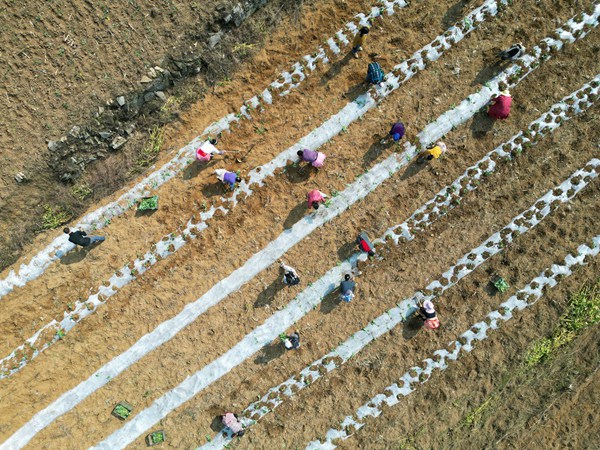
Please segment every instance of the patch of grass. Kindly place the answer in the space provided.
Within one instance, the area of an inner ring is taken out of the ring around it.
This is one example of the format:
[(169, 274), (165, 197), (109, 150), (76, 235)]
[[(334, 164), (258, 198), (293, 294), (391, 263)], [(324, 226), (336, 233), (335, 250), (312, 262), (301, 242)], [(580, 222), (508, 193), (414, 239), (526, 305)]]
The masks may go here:
[(78, 200), (83, 201), (87, 198), (93, 193), (93, 189), (86, 182), (82, 182), (82, 183), (77, 184), (72, 187), (71, 190), (72, 193)]
[(73, 217), (73, 213), (69, 210), (63, 206), (59, 206), (53, 207), (49, 205), (45, 205), (44, 208), (45, 211), (42, 217), (42, 228), (46, 230), (54, 229), (68, 222)]
[(470, 411), (467, 415), (461, 422), (462, 425), (470, 427), (476, 426), (477, 424), (481, 422), (486, 412), (492, 409), (495, 404), (497, 400), (497, 395), (493, 394), (484, 401), (481, 405), (474, 409)]
[(241, 56), (243, 57), (248, 55), (253, 48), (254, 48), (256, 44), (244, 43), (240, 43), (233, 46), (233, 52), (237, 53)]
[(600, 322), (600, 279), (598, 279), (595, 284), (587, 285), (574, 294), (569, 301), (569, 306), (567, 312), (560, 318), (558, 326), (550, 337), (543, 338), (534, 343), (526, 355), (525, 362), (527, 366), (535, 366), (544, 362), (550, 358), (556, 350), (574, 339), (579, 332)]
[(156, 126), (150, 131), (148, 140), (143, 148), (138, 155), (137, 159), (131, 172), (134, 173), (143, 171), (143, 169), (152, 165), (156, 160), (164, 142), (163, 128)]

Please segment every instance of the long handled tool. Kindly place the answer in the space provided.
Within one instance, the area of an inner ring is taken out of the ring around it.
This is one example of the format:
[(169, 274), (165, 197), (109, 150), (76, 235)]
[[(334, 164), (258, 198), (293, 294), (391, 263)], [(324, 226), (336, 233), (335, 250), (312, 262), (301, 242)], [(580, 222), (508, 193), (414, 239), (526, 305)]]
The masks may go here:
[(240, 158), (236, 158), (236, 162), (239, 163), (240, 163), (244, 162), (246, 158), (250, 153), (252, 151), (256, 144), (252, 144), (249, 149), (244, 155), (244, 156)]

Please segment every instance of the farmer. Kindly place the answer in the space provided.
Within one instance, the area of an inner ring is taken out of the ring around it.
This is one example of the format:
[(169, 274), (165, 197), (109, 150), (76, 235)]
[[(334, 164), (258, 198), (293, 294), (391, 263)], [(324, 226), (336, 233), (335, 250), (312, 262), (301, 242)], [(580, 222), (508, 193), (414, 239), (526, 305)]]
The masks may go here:
[(218, 179), (222, 182), (229, 185), (232, 190), (233, 190), (236, 182), (241, 182), (241, 178), (234, 172), (230, 172), (223, 169), (215, 169), (215, 173)]
[(228, 412), (222, 416), (222, 422), (224, 426), (230, 429), (234, 436), (240, 437), (244, 435), (245, 431), (243, 428), (243, 425), (236, 414)]
[(285, 346), (287, 350), (297, 350), (300, 346), (300, 337), (298, 331), (296, 331), (290, 335), (287, 335), (286, 339), (283, 340)]
[(280, 266), (284, 272), (283, 281), (286, 285), (291, 286), (296, 285), (300, 283), (300, 279), (296, 271), (293, 267), (286, 265), (280, 261)]
[(315, 151), (308, 149), (303, 150), (299, 150), (297, 153), (298, 156), (300, 156), (300, 160), (310, 163), (314, 167), (318, 168), (322, 167), (325, 159), (326, 159), (326, 155), (324, 153)]
[(323, 194), (323, 193), (316, 189), (313, 190), (309, 192), (308, 191), (307, 198), (308, 208), (310, 209), (311, 207), (315, 209), (316, 211), (319, 207), (320, 203), (325, 203), (325, 198), (327, 198), (327, 195)]
[(196, 160), (202, 163), (207, 163), (211, 160), (213, 155), (220, 155), (224, 153), (224, 152), (218, 150), (215, 146), (217, 143), (217, 139), (210, 139), (210, 140), (203, 142), (200, 146), (196, 151)]
[(369, 256), (374, 256), (375, 254), (374, 247), (370, 240), (365, 232), (361, 232), (357, 238), (356, 242), (361, 250), (367, 252)]
[(340, 293), (341, 299), (345, 302), (349, 303), (354, 297), (354, 292), (356, 284), (351, 278), (351, 274), (346, 274), (344, 278), (340, 285)]
[(382, 86), (385, 78), (385, 74), (379, 63), (375, 61), (368, 64), (367, 75), (365, 81), (366, 85), (370, 84), (380, 86)]
[(361, 51), (366, 39), (369, 32), (369, 27), (362, 27), (356, 35), (353, 41), (352, 46), (351, 52), (354, 57), (357, 58), (359, 57), (358, 54)]
[(434, 144), (429, 146), (428, 149), (423, 152), (418, 156), (417, 160), (418, 164), (426, 161), (430, 161), (434, 159), (438, 159), (440, 156), (446, 152), (447, 148), (444, 142), (440, 141)]
[(500, 91), (500, 95), (494, 98), (490, 103), (488, 111), (488, 116), (494, 119), (505, 119), (509, 117), (512, 102), (512, 98), (508, 90)]
[(64, 233), (69, 235), (69, 241), (75, 244), (83, 247), (87, 247), (93, 244), (105, 241), (105, 237), (97, 236), (87, 236), (86, 232), (81, 230), (76, 230), (78, 231), (71, 232), (69, 228), (63, 228)]
[(513, 61), (521, 57), (525, 52), (525, 48), (520, 41), (519, 43), (515, 44), (508, 49), (500, 52), (498, 56), (502, 61), (508, 60)]
[(393, 124), (387, 136), (383, 138), (380, 142), (380, 144), (384, 145), (388, 143), (391, 137), (396, 143), (404, 136), (405, 132), (405, 128), (404, 123), (398, 122)]
[(433, 302), (429, 300), (425, 300), (419, 308), (418, 314), (424, 321), (424, 327), (430, 329), (436, 329), (440, 327), (440, 322), (437, 316)]

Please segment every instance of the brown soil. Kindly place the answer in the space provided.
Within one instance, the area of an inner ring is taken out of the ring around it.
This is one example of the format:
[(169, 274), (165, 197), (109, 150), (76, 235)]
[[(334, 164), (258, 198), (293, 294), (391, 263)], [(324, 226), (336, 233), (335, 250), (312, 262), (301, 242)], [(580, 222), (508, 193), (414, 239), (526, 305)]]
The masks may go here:
[[(89, 207), (95, 209), (101, 200), (135, 178), (144, 169), (137, 164), (138, 154), (146, 143), (150, 128), (178, 120), (183, 110), (203, 96), (217, 82), (229, 79), (241, 62), (260, 48), (272, 29), (285, 17), (297, 24), (299, 11), (313, 9), (318, 2), (270, 2), (238, 27), (222, 21), (238, 2), (228, 0), (213, 0), (200, 2), (131, 0), (118, 2), (64, 1), (47, 2), (3, 0), (0, 4), (0, 16), (5, 27), (0, 39), (2, 70), (0, 96), (0, 106), (4, 112), (0, 124), (0, 142), (3, 162), (0, 169), (0, 270), (14, 262), (36, 234), (42, 231), (42, 217), (45, 205), (64, 208), (76, 218)], [(144, 90), (140, 81), (153, 66), (172, 68), (175, 61), (197, 60), (199, 75), (190, 76), (188, 67), (182, 70), (168, 94), (169, 103), (155, 111), (145, 109), (132, 123), (136, 127), (127, 144), (116, 152), (102, 151), (99, 145), (81, 145), (80, 153), (99, 160), (88, 164), (84, 175), (74, 183), (59, 183), (60, 174), (51, 167), (52, 154), (46, 143), (68, 136), (74, 126), (95, 129), (104, 124), (104, 131), (115, 131), (125, 127), (111, 112), (107, 104), (119, 96)], [(214, 49), (208, 47), (208, 37), (220, 29), (225, 32), (221, 43)], [(25, 173), (29, 181), (19, 184), (13, 179), (18, 172)], [(282, 65), (289, 60), (274, 55), (273, 64)], [(85, 196), (72, 190), (82, 186), (89, 189)], [(174, 150), (169, 145), (161, 150)], [(39, 248), (37, 240), (32, 247)]]
[[(492, 76), (490, 57), (509, 40), (522, 40), (528, 48), (579, 10), (578, 2), (515, 3), (499, 18), (488, 22), (322, 149), (330, 156), (323, 171), (302, 176), (294, 167), (272, 179), (225, 217), (217, 217), (199, 237), (112, 297), (106, 305), (15, 376), (0, 383), (0, 432), (7, 437), (34, 414), (193, 301), (305, 214), (304, 193), (316, 186), (329, 193), (338, 190), (395, 150), (376, 143), (398, 117), (409, 125), (408, 138)], [(378, 315), (430, 281), (598, 153), (597, 107), (569, 122), (510, 164), (506, 164), (456, 209), (410, 243), (385, 251), (383, 260), (364, 267), (355, 302), (339, 306), (333, 294), (297, 324), (304, 343), (300, 352), (283, 354), (277, 345), (265, 348), (162, 421), (171, 448), (191, 448), (206, 441), (214, 416), (226, 410), (239, 411), (268, 389), (305, 367)], [(67, 303), (82, 297), (159, 238), (185, 224), (205, 201), (209, 204), (225, 192), (213, 184), (213, 167), (234, 167), (243, 173), (271, 159), (339, 109), (359, 92), (367, 57), (320, 69), (295, 92), (277, 102), (253, 122), (245, 122), (220, 142), (223, 149), (256, 147), (242, 165), (227, 159), (201, 171), (187, 173), (160, 188), (161, 209), (152, 216), (123, 215), (106, 228), (107, 241), (81, 260), (51, 267), (44, 276), (4, 298), (0, 316), (1, 354), (5, 355), (40, 326), (65, 311)], [(502, 296), (490, 296), (485, 288), (492, 273), (500, 272), (515, 289), (599, 232), (600, 183), (596, 180), (573, 200), (446, 293), (440, 302), (444, 325), (438, 334), (398, 329), (376, 341), (339, 370), (311, 386), (256, 425), (238, 444), (242, 448), (300, 447), (317, 438), (423, 358), (458, 335), (500, 303)], [(523, 405), (554, 405), (549, 411), (556, 426), (531, 425), (509, 404), (497, 414), (503, 426), (486, 423), (476, 440), (463, 439), (470, 431), (456, 428), (465, 415), (489, 396), (504, 374), (511, 373), (531, 341), (550, 332), (564, 308), (567, 294), (598, 274), (597, 260), (563, 281), (542, 300), (497, 331), (470, 353), (344, 443), (342, 448), (390, 448), (400, 441), (421, 448), (480, 448), (499, 438), (515, 424), (526, 423), (539, 439), (550, 441), (561, 425), (574, 443), (589, 443), (585, 424), (578, 430), (566, 415), (582, 406), (594, 419), (594, 404), (577, 394), (593, 367), (595, 357), (574, 362), (583, 366), (572, 395), (539, 399), (541, 384), (514, 393)], [(391, 178), (370, 196), (290, 250), (283, 258), (299, 270), (304, 286), (353, 252), (352, 238), (361, 228), (378, 237), (387, 227), (404, 221), (414, 210), (490, 150), (526, 126), (554, 103), (592, 78), (600, 69), (597, 56), (599, 32), (595, 30), (585, 40), (567, 47), (514, 88), (515, 107), (510, 118), (482, 134), (480, 116), (446, 136), (449, 155), (418, 172), (409, 169)], [(92, 445), (122, 425), (108, 415), (114, 402), (125, 399), (141, 410), (228, 349), (294, 297), (299, 288), (283, 289), (275, 265), (200, 317), (195, 322), (33, 438), (29, 448), (60, 448), (81, 441), (81, 447)], [(169, 147), (178, 148), (214, 120), (265, 87), (265, 83), (339, 28), (339, 18), (366, 9), (368, 2), (350, 1), (306, 10), (302, 16), (288, 20), (232, 81), (215, 89), (169, 132)], [(432, 5), (415, 4), (375, 26), (364, 53), (380, 53), (383, 68), (389, 68), (445, 30), (450, 20), (462, 17), (461, 5), (443, 1)], [(503, 441), (515, 446), (528, 445), (530, 436), (519, 431)], [(588, 349), (595, 340), (585, 335), (573, 345)], [(536, 317), (539, 326), (524, 326)], [(37, 246), (53, 236), (39, 238)]]

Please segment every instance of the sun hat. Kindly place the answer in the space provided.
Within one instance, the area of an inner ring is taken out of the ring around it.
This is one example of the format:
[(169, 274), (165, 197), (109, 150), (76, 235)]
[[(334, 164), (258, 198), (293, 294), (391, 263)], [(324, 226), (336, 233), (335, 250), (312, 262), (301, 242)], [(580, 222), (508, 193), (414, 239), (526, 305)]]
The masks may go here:
[(429, 300), (425, 300), (423, 303), (423, 307), (426, 313), (434, 313), (435, 311), (435, 309), (433, 303)]

